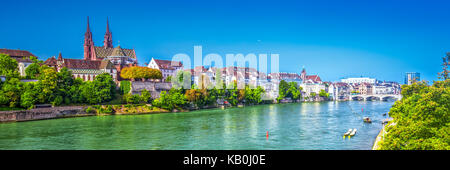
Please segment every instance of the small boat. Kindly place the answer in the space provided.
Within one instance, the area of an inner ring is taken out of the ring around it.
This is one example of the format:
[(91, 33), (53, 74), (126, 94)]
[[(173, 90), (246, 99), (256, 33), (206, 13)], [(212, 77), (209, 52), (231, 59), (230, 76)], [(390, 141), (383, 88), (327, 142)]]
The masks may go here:
[(350, 134), (352, 131), (352, 129), (349, 129), (345, 134), (344, 132), (344, 136), (346, 136), (350, 135)]
[(386, 116), (387, 113), (384, 113), (383, 116)]
[(349, 135), (350, 136), (354, 136), (356, 133), (357, 129), (356, 128), (354, 129), (353, 130)]
[(365, 117), (364, 116), (363, 121), (367, 123), (371, 123), (372, 122), (370, 118), (369, 117)]

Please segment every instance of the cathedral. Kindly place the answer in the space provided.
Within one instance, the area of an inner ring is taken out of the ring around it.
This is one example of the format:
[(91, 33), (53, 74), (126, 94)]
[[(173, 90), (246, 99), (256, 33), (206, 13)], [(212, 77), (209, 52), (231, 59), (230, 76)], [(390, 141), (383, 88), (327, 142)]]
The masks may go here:
[(109, 73), (113, 77), (116, 82), (121, 80), (120, 71), (125, 67), (133, 66), (137, 66), (137, 59), (136, 54), (134, 49), (129, 49), (121, 48), (119, 44), (117, 47), (113, 47), (112, 36), (112, 32), (110, 31), (108, 18), (106, 24), (106, 32), (104, 37), (103, 46), (95, 46), (90, 28), (89, 21), (89, 16), (87, 19), (87, 28), (84, 39), (84, 59), (67, 59), (62, 57), (61, 52), (57, 59), (53, 56), (48, 59), (43, 63), (51, 67), (53, 67), (59, 71), (61, 68), (65, 67), (72, 71), (75, 78), (81, 78), (85, 81), (91, 81), (98, 75), (104, 73)]
[(87, 30), (85, 34), (84, 43), (84, 60), (93, 60), (95, 61), (107, 59), (111, 61), (115, 65), (116, 69), (120, 72), (123, 67), (132, 66), (137, 66), (137, 59), (136, 54), (134, 49), (129, 49), (121, 48), (120, 45), (116, 47), (113, 46), (112, 37), (112, 33), (109, 28), (109, 23), (107, 18), (106, 31), (104, 37), (103, 46), (95, 46), (93, 41), (92, 34), (89, 23), (89, 16), (87, 19)]

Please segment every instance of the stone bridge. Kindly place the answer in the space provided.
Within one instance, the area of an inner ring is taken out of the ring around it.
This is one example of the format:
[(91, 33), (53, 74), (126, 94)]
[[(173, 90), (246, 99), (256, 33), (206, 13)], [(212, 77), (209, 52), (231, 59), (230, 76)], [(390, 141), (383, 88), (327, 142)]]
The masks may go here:
[(390, 99), (400, 100), (403, 97), (399, 94), (377, 94), (367, 95), (358, 94), (354, 95), (350, 95), (349, 97), (349, 100), (365, 100), (363, 101), (371, 100), (369, 101), (377, 100), (384, 101)]

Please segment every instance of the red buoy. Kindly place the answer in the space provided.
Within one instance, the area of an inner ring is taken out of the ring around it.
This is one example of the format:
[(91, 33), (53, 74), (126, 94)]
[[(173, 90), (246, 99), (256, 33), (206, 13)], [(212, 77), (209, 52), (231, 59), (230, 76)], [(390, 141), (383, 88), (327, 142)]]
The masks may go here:
[(266, 139), (270, 138), (269, 137), (269, 132), (267, 130), (266, 135)]

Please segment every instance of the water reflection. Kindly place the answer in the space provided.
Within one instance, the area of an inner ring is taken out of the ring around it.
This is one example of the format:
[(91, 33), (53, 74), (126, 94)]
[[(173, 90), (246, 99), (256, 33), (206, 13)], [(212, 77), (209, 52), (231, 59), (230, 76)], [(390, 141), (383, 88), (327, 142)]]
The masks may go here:
[[(393, 102), (374, 102), (352, 101), (345, 102), (298, 103), (294, 104), (261, 105), (242, 108), (216, 109), (197, 111), (185, 113), (138, 115), (106, 116), (86, 117), (0, 124), (0, 149), (370, 149), (375, 138), (381, 128), (381, 119), (386, 118), (382, 114), (388, 111)], [(358, 128), (358, 134), (351, 139), (342, 139), (342, 134), (350, 128)], [(370, 117), (375, 121), (371, 124), (364, 124), (361, 119), (362, 115)], [(266, 141), (266, 131), (269, 131), (269, 139)], [(360, 111), (364, 107), (364, 112)]]

